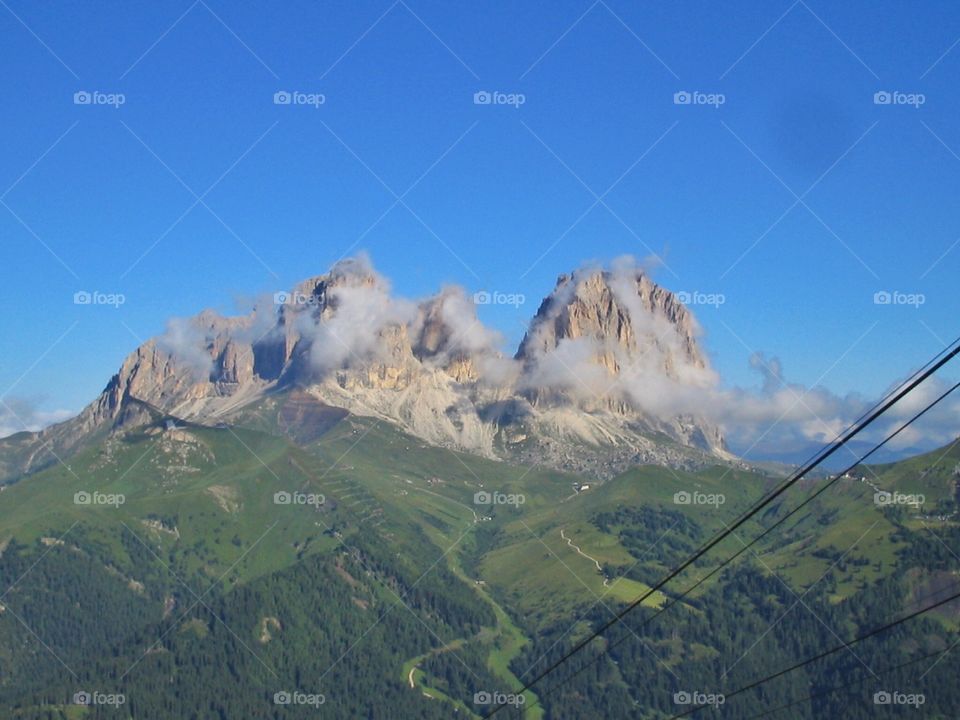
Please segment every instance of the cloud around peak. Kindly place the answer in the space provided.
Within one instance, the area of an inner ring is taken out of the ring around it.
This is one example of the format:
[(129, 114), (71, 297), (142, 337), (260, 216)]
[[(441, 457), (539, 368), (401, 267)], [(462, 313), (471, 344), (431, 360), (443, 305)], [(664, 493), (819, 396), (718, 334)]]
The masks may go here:
[[(308, 343), (308, 362), (317, 376), (372, 361), (395, 362), (391, 354), (403, 333), (422, 363), (439, 368), (461, 356), (472, 359), (478, 382), (518, 393), (558, 393), (594, 409), (608, 400), (625, 403), (659, 420), (672, 421), (683, 415), (719, 426), (733, 451), (754, 458), (796, 458), (812, 446), (830, 441), (869, 406), (869, 401), (855, 394), (840, 396), (821, 387), (809, 388), (788, 380), (782, 360), (756, 352), (745, 360), (757, 375), (759, 388), (728, 386), (712, 368), (700, 346), (705, 336), (692, 311), (650, 279), (656, 263), (622, 256), (607, 266), (589, 262), (561, 280), (532, 323), (517, 358), (503, 351), (503, 334), (480, 321), (472, 294), (457, 285), (444, 286), (434, 295), (416, 300), (395, 296), (389, 280), (378, 272), (365, 254), (336, 263), (329, 273), (299, 286), (312, 293), (314, 280), (322, 284), (323, 297), (290, 306), (261, 302), (242, 331), (248, 336), (275, 333), (278, 314), (282, 313)], [(201, 377), (210, 371), (209, 339), (195, 321), (173, 319), (156, 343)], [(951, 398), (917, 429), (903, 433), (898, 446), (944, 444), (957, 434), (960, 401)], [(943, 386), (941, 380), (932, 380), (883, 419), (870, 439), (907, 417), (909, 410)]]

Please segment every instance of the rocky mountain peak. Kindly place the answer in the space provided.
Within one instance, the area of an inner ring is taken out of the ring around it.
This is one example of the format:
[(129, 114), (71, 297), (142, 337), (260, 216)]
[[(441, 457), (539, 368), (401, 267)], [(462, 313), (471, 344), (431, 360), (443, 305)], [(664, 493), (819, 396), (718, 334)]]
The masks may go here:
[(496, 337), (478, 321), (474, 305), (461, 288), (445, 287), (437, 294), (419, 304), (417, 317), (411, 328), (413, 344), (412, 349), (417, 359), (423, 363), (443, 368), (452, 378), (461, 383), (475, 381), (480, 377), (477, 365), (478, 356), (492, 353)]
[(373, 288), (380, 281), (366, 260), (355, 258), (349, 258), (337, 262), (328, 273), (308, 278), (296, 284), (291, 292), (286, 295), (285, 302), (280, 304), (285, 308), (299, 310), (307, 308), (317, 308), (322, 312), (332, 312), (337, 305), (336, 290), (344, 288)]
[(517, 358), (529, 365), (566, 343), (578, 342), (591, 348), (595, 361), (613, 375), (620, 373), (623, 364), (651, 354), (662, 359), (664, 373), (674, 377), (679, 363), (702, 368), (706, 365), (697, 343), (698, 326), (692, 315), (673, 293), (660, 286), (638, 269), (614, 271), (594, 269), (559, 276), (554, 290), (542, 303), (518, 350)]
[(553, 291), (542, 303), (513, 359), (499, 354), (500, 336), (478, 320), (474, 303), (461, 287), (449, 287), (417, 304), (392, 296), (387, 281), (363, 259), (339, 262), (328, 273), (307, 279), (241, 317), (225, 317), (208, 309), (191, 319), (171, 321), (165, 333), (132, 351), (101, 394), (77, 418), (43, 432), (60, 438), (53, 444), (66, 449), (96, 431), (117, 426), (131, 400), (146, 403), (160, 412), (202, 423), (228, 421), (245, 407), (262, 401), (267, 393), (300, 392), (330, 406), (391, 421), (425, 440), (495, 457), (531, 452), (530, 461), (572, 468), (584, 448), (595, 444), (612, 471), (631, 462), (686, 462), (676, 449), (663, 450), (649, 437), (666, 435), (681, 446), (723, 456), (720, 432), (701, 419), (646, 408), (643, 394), (665, 379), (681, 383), (707, 366), (697, 344), (698, 324), (676, 297), (636, 268), (591, 269), (560, 276)]

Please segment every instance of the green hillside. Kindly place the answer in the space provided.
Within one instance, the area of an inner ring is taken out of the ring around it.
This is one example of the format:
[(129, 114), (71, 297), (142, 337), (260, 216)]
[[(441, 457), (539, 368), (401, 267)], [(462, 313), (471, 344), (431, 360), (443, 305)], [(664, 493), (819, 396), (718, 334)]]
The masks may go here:
[[(518, 466), (427, 445), (386, 423), (275, 396), (246, 412), (241, 425), (202, 427), (158, 417), (126, 427), (56, 465), (0, 491), (0, 587), (9, 588), (0, 600), (0, 704), (10, 717), (313, 717), (318, 708), (328, 717), (481, 717), (490, 707), (474, 702), (486, 692), (507, 694), (635, 598), (782, 480), (759, 471), (716, 466), (693, 472), (640, 466), (603, 483), (533, 466)], [(611, 716), (666, 717), (676, 709), (670, 698), (692, 676), (704, 688), (745, 680), (904, 610), (955, 583), (960, 530), (950, 512), (958, 454), (952, 448), (892, 465), (864, 468), (863, 477), (844, 478), (716, 576), (692, 586), (822, 485), (824, 478), (803, 482), (788, 493), (608, 632), (609, 655), (592, 643), (584, 656), (597, 662), (559, 685), (548, 682), (521, 697), (528, 718), (578, 718), (603, 709)], [(892, 646), (887, 638), (863, 650), (877, 662), (937, 647), (957, 626), (958, 612), (948, 607), (908, 630)], [(785, 698), (828, 679), (842, 668), (840, 659), (785, 681), (777, 692)], [(926, 494), (938, 508), (877, 505), (874, 486)], [(118, 707), (70, 705), (75, 692), (122, 693), (128, 702)], [(797, 717), (816, 717), (839, 708), (829, 696)], [(274, 694), (299, 691), (302, 704), (274, 704)], [(957, 667), (947, 658), (930, 675), (930, 682)], [(748, 703), (724, 708), (733, 717), (747, 717)], [(870, 706), (861, 704), (849, 716), (869, 717)]]

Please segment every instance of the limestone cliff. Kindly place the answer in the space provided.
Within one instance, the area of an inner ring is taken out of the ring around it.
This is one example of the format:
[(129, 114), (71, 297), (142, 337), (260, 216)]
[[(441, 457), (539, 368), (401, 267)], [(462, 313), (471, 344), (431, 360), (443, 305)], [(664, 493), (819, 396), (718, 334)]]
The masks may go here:
[(661, 382), (687, 383), (710, 370), (697, 342), (698, 328), (694, 317), (675, 296), (641, 272), (587, 270), (560, 277), (554, 290), (542, 303), (514, 357), (503, 357), (496, 349), (496, 335), (477, 321), (474, 305), (462, 290), (450, 287), (416, 305), (392, 297), (384, 280), (362, 262), (344, 261), (325, 274), (304, 281), (243, 317), (225, 317), (207, 310), (132, 351), (97, 399), (75, 418), (37, 433), (25, 433), (0, 441), (0, 454), (10, 459), (0, 471), (8, 477), (34, 469), (79, 446), (85, 438), (128, 424), (135, 415), (123, 414), (125, 402), (131, 398), (169, 414), (202, 423), (223, 422), (270, 393), (296, 392), (329, 406), (390, 421), (426, 441), (496, 457), (511, 457), (570, 469), (610, 474), (634, 462), (657, 462), (679, 465), (701, 462), (707, 457), (728, 459), (719, 431), (696, 413), (649, 410), (643, 393)]

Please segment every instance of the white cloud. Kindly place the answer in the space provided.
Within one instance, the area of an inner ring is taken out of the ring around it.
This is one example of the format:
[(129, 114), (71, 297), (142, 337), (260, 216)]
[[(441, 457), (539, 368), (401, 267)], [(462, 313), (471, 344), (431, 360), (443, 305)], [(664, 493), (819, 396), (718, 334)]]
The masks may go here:
[(187, 368), (191, 371), (197, 381), (207, 380), (213, 365), (213, 359), (207, 349), (207, 339), (203, 330), (198, 323), (198, 318), (173, 318), (168, 321), (165, 333), (156, 339), (157, 347), (175, 357)]
[(41, 400), (18, 397), (9, 397), (0, 402), (0, 438), (24, 431), (38, 431), (48, 426), (67, 419), (75, 415), (74, 411), (64, 409), (44, 410), (40, 409)]
[(321, 374), (358, 361), (368, 360), (384, 349), (383, 334), (392, 327), (410, 324), (416, 316), (415, 303), (391, 296), (389, 282), (375, 271), (367, 258), (363, 256), (336, 264), (331, 272), (333, 285), (327, 292), (328, 308), (318, 316), (309, 305), (299, 312), (296, 323), (301, 335), (311, 340), (310, 359), (313, 366)]
[(484, 325), (477, 317), (475, 304), (463, 288), (456, 286), (448, 286), (443, 289), (436, 299), (441, 308), (440, 314), (443, 321), (450, 331), (447, 344), (450, 351), (470, 354), (495, 352), (502, 342), (502, 337), (500, 333)]
[[(325, 309), (313, 303), (283, 306), (288, 320), (308, 343), (311, 366), (320, 374), (380, 357), (400, 341), (405, 326), (410, 342), (417, 342), (427, 308), (444, 323), (442, 343), (424, 362), (442, 365), (458, 354), (470, 355), (484, 384), (505, 389), (561, 393), (572, 401), (594, 407), (599, 399), (625, 402), (660, 420), (671, 421), (680, 416), (699, 418), (720, 427), (733, 451), (755, 457), (791, 457), (829, 441), (863, 413), (871, 403), (857, 394), (838, 395), (820, 387), (808, 388), (788, 380), (781, 359), (756, 353), (747, 360), (760, 379), (758, 388), (727, 387), (705, 359), (691, 352), (694, 340), (702, 343), (702, 331), (691, 313), (686, 319), (687, 336), (664, 312), (653, 312), (637, 291), (667, 292), (639, 284), (638, 275), (647, 274), (653, 262), (624, 257), (613, 261), (608, 272), (609, 300), (626, 312), (636, 345), (629, 349), (612, 338), (564, 338), (550, 348), (549, 329), (576, 294), (578, 282), (602, 269), (596, 264), (586, 266), (558, 286), (553, 303), (544, 309), (546, 315), (529, 334), (526, 363), (502, 356), (502, 334), (479, 321), (474, 303), (464, 288), (449, 286), (418, 304), (393, 296), (389, 283), (364, 255), (340, 262), (331, 271)], [(172, 318), (156, 343), (204, 381), (211, 371), (210, 341), (200, 321)], [(890, 445), (894, 448), (932, 447), (950, 442), (960, 434), (960, 398), (952, 397)], [(878, 441), (946, 388), (945, 380), (930, 380), (875, 425), (862, 439)], [(35, 404), (19, 401), (15, 414), (0, 407), (0, 434), (38, 428), (69, 416), (68, 410), (38, 411)], [(230, 331), (238, 342), (251, 343), (270, 332), (278, 312), (270, 297), (264, 297), (246, 322), (237, 322)]]
[[(531, 345), (534, 359), (523, 376), (523, 387), (560, 390), (580, 402), (595, 402), (599, 396), (627, 399), (635, 408), (667, 422), (679, 416), (693, 416), (719, 426), (733, 450), (757, 458), (774, 456), (799, 458), (814, 446), (832, 441), (872, 405), (859, 394), (838, 395), (822, 387), (809, 388), (786, 380), (781, 359), (756, 353), (747, 360), (762, 380), (759, 390), (726, 386), (708, 363), (694, 360), (687, 351), (687, 340), (663, 314), (650, 312), (638, 294), (637, 276), (645, 267), (627, 256), (614, 262), (607, 278), (617, 304), (626, 311), (642, 352), (630, 354), (619, 344), (590, 337), (560, 340), (555, 349), (543, 348), (535, 332)], [(912, 429), (901, 434), (889, 447), (937, 447), (960, 436), (960, 397), (951, 396)], [(878, 442), (947, 387), (945, 380), (929, 380), (895, 407), (858, 440)], [(590, 266), (575, 273), (574, 278), (559, 289), (558, 302), (548, 310), (548, 325), (573, 298), (577, 282), (598, 270)], [(606, 366), (617, 365), (620, 377), (616, 380), (598, 363), (601, 359)], [(690, 327), (695, 338), (703, 334), (691, 314)]]

